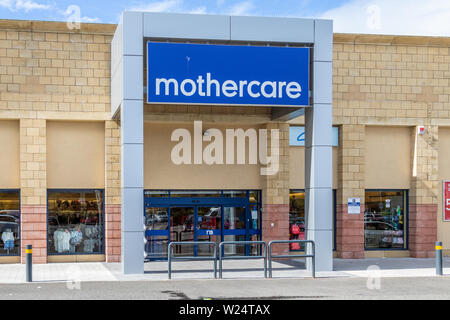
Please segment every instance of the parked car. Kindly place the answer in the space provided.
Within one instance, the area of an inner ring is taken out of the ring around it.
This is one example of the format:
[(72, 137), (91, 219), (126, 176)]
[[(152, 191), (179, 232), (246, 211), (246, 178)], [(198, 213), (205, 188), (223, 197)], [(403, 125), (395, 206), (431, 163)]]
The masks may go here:
[(217, 219), (221, 219), (221, 210), (220, 206), (215, 208), (211, 208), (207, 214), (203, 216), (202, 221), (199, 222), (199, 227), (202, 229), (212, 229), (221, 228), (221, 226), (217, 226)]
[(161, 223), (168, 222), (168, 213), (165, 211), (157, 211), (157, 212), (153, 214), (147, 213), (145, 217), (145, 223), (147, 226), (151, 226), (157, 223)]
[(0, 214), (0, 233), (4, 232), (9, 229), (13, 232), (18, 232), (19, 228), (19, 217), (9, 214), (3, 213), (6, 211), (1, 211)]
[(167, 222), (168, 220), (168, 213), (165, 211), (158, 211), (154, 214), (154, 218), (156, 222)]
[[(197, 228), (200, 229), (205, 230), (209, 230), (218, 228), (219, 230), (222, 226), (217, 226), (217, 221), (218, 217), (220, 220), (220, 208), (216, 208), (219, 210), (213, 210), (214, 208), (213, 209), (212, 209), (205, 215), (201, 216), (201, 221), (200, 219), (197, 223)], [(183, 231), (193, 231), (194, 229), (194, 215), (189, 215), (185, 220), (183, 226)]]
[(403, 238), (404, 234), (403, 230), (397, 230), (396, 226), (392, 224), (386, 222), (380, 221), (365, 221), (365, 237), (366, 247), (372, 247), (372, 246), (376, 248), (380, 247), (384, 247), (389, 248), (394, 246), (398, 246), (402, 247), (404, 243), (404, 239)]
[(366, 221), (364, 222), (365, 226), (365, 230), (377, 231), (381, 231), (383, 232), (388, 230), (392, 230), (392, 231), (396, 230), (395, 226), (389, 223), (382, 221)]
[(367, 221), (384, 221), (385, 219), (385, 218), (382, 214), (374, 212), (367, 211), (365, 212), (364, 213), (364, 220)]
[(0, 215), (10, 215), (16, 217), (18, 219), (20, 219), (20, 211), (18, 210), (0, 210)]

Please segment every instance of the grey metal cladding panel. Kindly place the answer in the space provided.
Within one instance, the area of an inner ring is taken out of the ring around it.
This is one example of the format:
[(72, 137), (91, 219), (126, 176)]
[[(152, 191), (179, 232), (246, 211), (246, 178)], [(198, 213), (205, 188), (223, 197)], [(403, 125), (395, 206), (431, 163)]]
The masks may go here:
[(117, 69), (122, 58), (123, 52), (123, 44), (122, 39), (123, 25), (119, 24), (116, 29), (114, 36), (111, 42), (111, 75), (114, 75)]
[(242, 41), (253, 41), (276, 42), (309, 43), (314, 43), (314, 19), (280, 18), (256, 17), (237, 17), (231, 16), (231, 40)]
[(333, 20), (315, 20), (315, 36), (314, 57), (314, 61), (328, 61), (328, 62), (332, 61), (333, 51)]
[(154, 13), (144, 13), (144, 37), (170, 38), (199, 39), (222, 40), (230, 40), (230, 16), (212, 15), (180, 14)]
[(314, 104), (332, 104), (332, 97), (333, 93), (332, 84), (332, 77), (333, 71), (332, 62), (323, 62), (313, 62), (314, 68), (313, 66), (314, 72), (313, 86), (314, 90), (313, 92), (314, 98)]
[(143, 40), (142, 42), (143, 34), (143, 12), (124, 12), (122, 16), (123, 22), (123, 55), (143, 55)]

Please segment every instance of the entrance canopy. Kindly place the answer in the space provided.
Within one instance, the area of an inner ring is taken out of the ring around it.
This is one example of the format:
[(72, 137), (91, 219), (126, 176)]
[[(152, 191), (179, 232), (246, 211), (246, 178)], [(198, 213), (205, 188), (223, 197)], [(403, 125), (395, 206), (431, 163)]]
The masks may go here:
[[(113, 39), (111, 49), (111, 116), (120, 120), (121, 127), (122, 241), (122, 264), (124, 273), (143, 273), (144, 231), (144, 105), (155, 104), (207, 105), (211, 108), (224, 105), (233, 108), (237, 106), (261, 106), (270, 109), (270, 117), (267, 121), (268, 127), (273, 122), (283, 122), (304, 114), (306, 134), (305, 146), (307, 234), (308, 239), (316, 241), (316, 270), (332, 271), (332, 54), (333, 22), (328, 20), (287, 18), (241, 17), (213, 15), (176, 14), (137, 12), (124, 12)], [(226, 209), (226, 204), (215, 203), (204, 214), (205, 207), (183, 205), (182, 209), (174, 209), (173, 216), (182, 214), (198, 218), (220, 205), (222, 220)], [(154, 213), (154, 220), (173, 213), (170, 206), (167, 211), (162, 209)], [(170, 67), (158, 68), (153, 60)], [(263, 208), (279, 203), (262, 203)], [(193, 238), (202, 236), (201, 232), (195, 232)], [(178, 50), (167, 50), (172, 46), (177, 46)], [(270, 201), (277, 202), (276, 196)]]

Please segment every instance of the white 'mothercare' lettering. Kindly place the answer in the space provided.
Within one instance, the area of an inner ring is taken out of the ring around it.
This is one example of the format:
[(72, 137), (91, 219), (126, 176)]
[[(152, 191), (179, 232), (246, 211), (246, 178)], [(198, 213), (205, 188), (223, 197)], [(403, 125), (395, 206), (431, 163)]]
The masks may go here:
[(160, 91), (161, 83), (165, 84), (165, 95), (170, 95), (170, 84), (172, 83), (174, 86), (174, 95), (177, 96), (178, 94), (178, 84), (177, 80), (173, 79), (169, 79), (169, 80), (162, 78), (157, 78), (156, 81), (156, 95), (160, 95)]
[(281, 81), (266, 81), (262, 83), (256, 80), (249, 81), (247, 80), (241, 80), (237, 82), (233, 80), (226, 80), (222, 83), (212, 77), (211, 73), (206, 73), (206, 79), (200, 74), (197, 79), (184, 79), (179, 85), (178, 80), (171, 78), (156, 78), (155, 85), (155, 93), (157, 96), (162, 95), (168, 96), (173, 95), (178, 96), (180, 91), (182, 95), (190, 97), (196, 94), (202, 97), (209, 97), (213, 96), (218, 97), (222, 95), (228, 98), (232, 98), (236, 96), (243, 97), (246, 95), (256, 99), (262, 96), (268, 99), (282, 98), (286, 96), (291, 99), (299, 99), (302, 93), (302, 88), (299, 82), (293, 81), (289, 82)]

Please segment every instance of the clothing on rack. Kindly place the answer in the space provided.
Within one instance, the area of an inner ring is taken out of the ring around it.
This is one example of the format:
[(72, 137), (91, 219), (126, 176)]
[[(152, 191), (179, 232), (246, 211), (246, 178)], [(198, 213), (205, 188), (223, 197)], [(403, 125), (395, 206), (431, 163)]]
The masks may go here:
[(99, 251), (101, 247), (101, 240), (100, 238), (101, 234), (100, 230), (101, 230), (99, 225), (86, 225), (84, 229), (85, 238), (86, 238), (83, 242), (85, 252), (90, 253), (97, 251)]
[(82, 231), (76, 230), (72, 230), (74, 231), (70, 231), (71, 238), (70, 240), (70, 244), (76, 246), (80, 244), (82, 240), (83, 236), (81, 232)]
[(70, 242), (71, 236), (70, 232), (66, 229), (59, 229), (54, 232), (54, 238), (53, 236), (55, 249), (58, 253), (66, 252), (70, 250)]
[(4, 233), (3, 231), (1, 238), (4, 244), (4, 250), (10, 250), (14, 249), (14, 242), (15, 238), (14, 237), (14, 233), (10, 231), (5, 231)]
[(86, 237), (92, 239), (97, 237), (99, 233), (99, 229), (97, 225), (93, 226), (86, 226), (85, 229), (85, 233)]
[(6, 231), (2, 233), (2, 237), (1, 238), (3, 242), (5, 242), (9, 240), (13, 240), (15, 239), (14, 237), (14, 233), (10, 231)]
[(10, 250), (14, 249), (14, 240), (7, 240), (4, 244), (4, 250)]
[(70, 252), (74, 253), (75, 251), (76, 253), (76, 246), (78, 246), (81, 242), (83, 237), (82, 233), (78, 230), (71, 230), (70, 233), (71, 238), (70, 239)]

